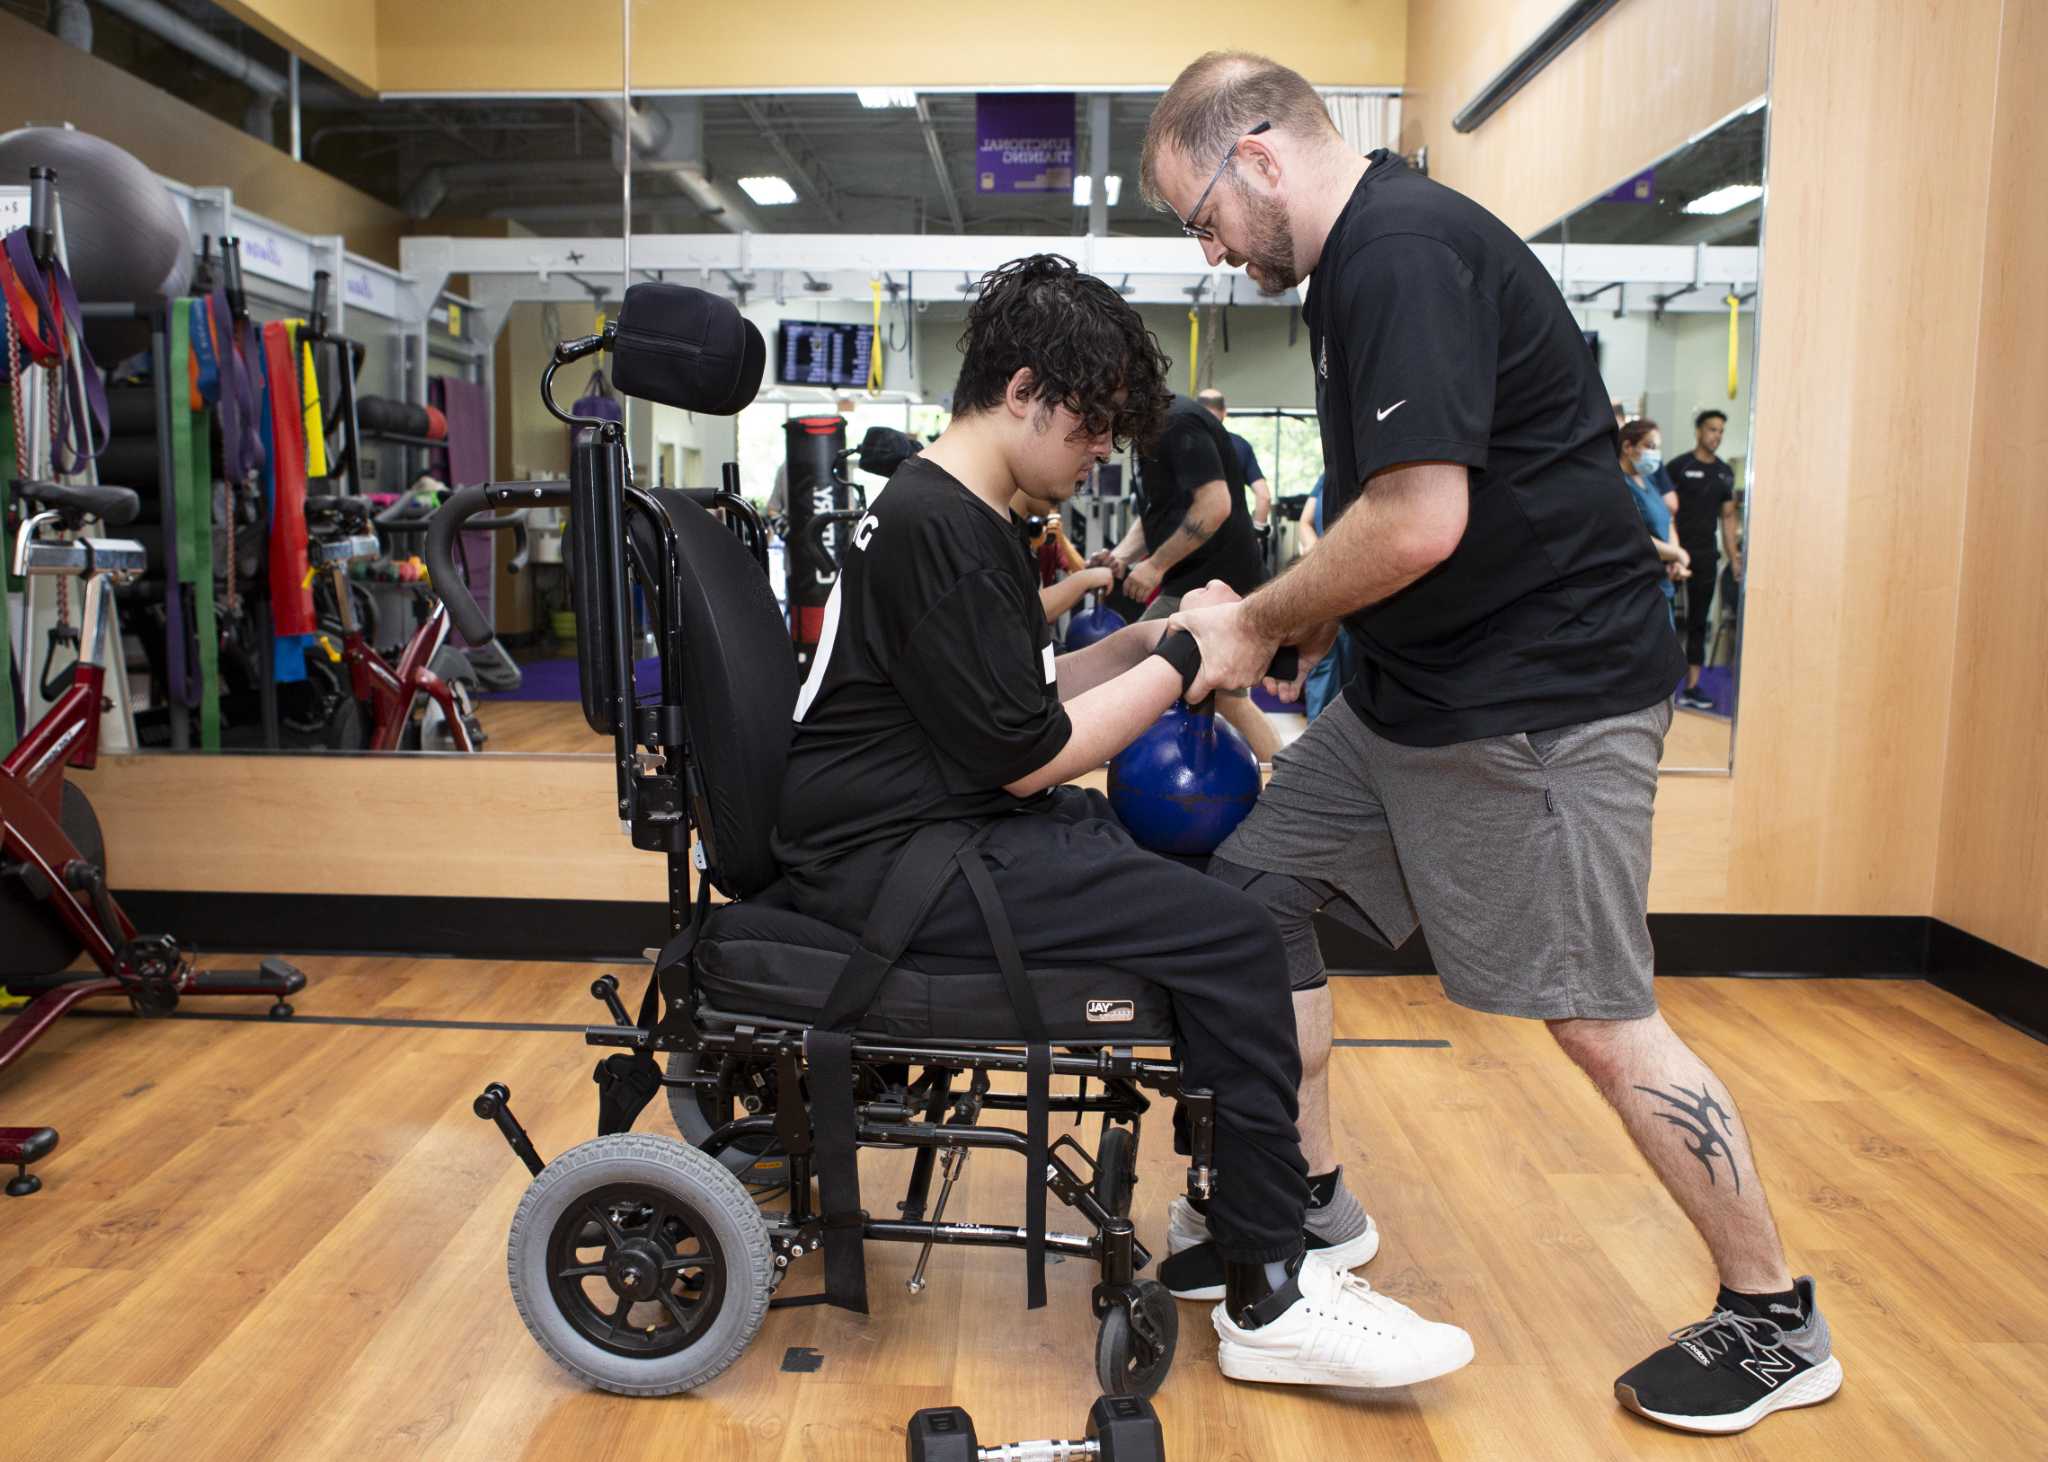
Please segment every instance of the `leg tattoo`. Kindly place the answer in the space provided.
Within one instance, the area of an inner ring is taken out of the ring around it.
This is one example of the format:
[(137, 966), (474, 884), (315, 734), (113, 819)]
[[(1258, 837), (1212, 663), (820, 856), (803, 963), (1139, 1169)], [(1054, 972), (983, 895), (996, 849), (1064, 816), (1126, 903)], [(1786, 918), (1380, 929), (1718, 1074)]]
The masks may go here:
[(1671, 1106), (1677, 1111), (1656, 1113), (1661, 1119), (1678, 1127), (1689, 1137), (1688, 1148), (1706, 1170), (1711, 1184), (1716, 1182), (1713, 1158), (1724, 1157), (1729, 1163), (1735, 1191), (1740, 1194), (1740, 1177), (1730, 1141), (1731, 1117), (1708, 1092), (1704, 1085), (1698, 1093), (1679, 1085), (1673, 1088), (1677, 1095), (1638, 1085), (1634, 1088)]

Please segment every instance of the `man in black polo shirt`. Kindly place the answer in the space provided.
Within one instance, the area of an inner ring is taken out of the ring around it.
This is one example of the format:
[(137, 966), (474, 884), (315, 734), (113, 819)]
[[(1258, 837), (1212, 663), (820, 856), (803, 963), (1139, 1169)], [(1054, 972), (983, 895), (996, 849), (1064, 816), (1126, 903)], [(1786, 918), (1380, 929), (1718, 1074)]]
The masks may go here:
[[(1118, 546), (1094, 557), (1122, 577), (1124, 594), (1147, 607), (1142, 618), (1162, 621), (1178, 610), (1184, 594), (1219, 579), (1239, 596), (1253, 592), (1264, 580), (1262, 558), (1245, 500), (1243, 472), (1231, 438), (1216, 416), (1192, 397), (1176, 396), (1156, 441), (1141, 453), (1135, 485), (1142, 511)], [(1270, 762), (1279, 745), (1277, 734), (1246, 691), (1225, 690), (1218, 704), (1223, 715), (1245, 738), (1261, 764)]]
[(1677, 704), (1691, 710), (1713, 710), (1714, 701), (1697, 690), (1704, 664), (1710, 610), (1719, 576), (1720, 545), (1725, 542), (1730, 569), (1738, 586), (1743, 576), (1740, 518), (1734, 499), (1734, 470), (1716, 455), (1725, 429), (1726, 414), (1710, 408), (1695, 417), (1696, 442), (1695, 449), (1663, 465), (1675, 499), (1674, 520), (1681, 545), (1691, 557), (1693, 576), (1686, 584), (1687, 605), (1685, 627), (1686, 682)]
[(1253, 445), (1242, 435), (1228, 429), (1228, 414), (1227, 399), (1222, 391), (1212, 387), (1198, 392), (1196, 399), (1225, 426), (1228, 438), (1237, 455), (1242, 476), (1250, 496), (1252, 518), (1255, 529), (1263, 530), (1269, 525), (1271, 506), (1270, 484), (1257, 458)]
[[(1731, 1091), (1657, 1014), (1646, 909), (1657, 766), (1683, 661), (1661, 600), (1659, 566), (1614, 469), (1615, 414), (1568, 305), (1531, 251), (1495, 217), (1382, 150), (1363, 158), (1345, 144), (1305, 79), (1261, 57), (1212, 52), (1187, 68), (1155, 109), (1142, 157), (1146, 196), (1174, 212), (1213, 265), (1230, 261), (1270, 294), (1312, 279), (1305, 305), (1330, 491), (1341, 514), (1310, 557), (1241, 603), (1181, 611), (1205, 651), (1202, 684), (1253, 684), (1278, 643), (1300, 644), (1304, 673), (1345, 624), (1364, 663), (1344, 693), (1279, 760), (1260, 805), (1218, 853), (1210, 871), (1262, 898), (1280, 922), (1298, 985), (1322, 974), (1310, 916), (1319, 910), (1398, 946), (1421, 924), (1448, 997), (1476, 1009), (1542, 1020), (1618, 1111), (1633, 1140), (1706, 1241), (1723, 1282), (1711, 1316), (1615, 1382), (1625, 1406), (1691, 1431), (1740, 1431), (1776, 1409), (1826, 1400), (1841, 1380), (1810, 1280), (1792, 1278)], [(1311, 1170), (1330, 1163), (1326, 1078), (1329, 1000), (1314, 993), (1297, 1004), (1306, 1074), (1300, 1127)]]
[[(1196, 643), (1157, 621), (1130, 626), (1087, 648), (1056, 658), (1013, 496), (1065, 502), (1118, 439), (1151, 437), (1166, 412), (1165, 363), (1136, 311), (1111, 288), (1058, 256), (1036, 255), (990, 273), (970, 310), (952, 422), (936, 442), (898, 470), (850, 535), (809, 675), (798, 698), (774, 846), (800, 910), (851, 931), (863, 929), (901, 849), (927, 824), (974, 826), (982, 859), (1027, 966), (1110, 965), (1163, 987), (1174, 1003), (1184, 1080), (1215, 1092), (1217, 1192), (1208, 1207), (1223, 1258), (1216, 1315), (1221, 1370), (1236, 1379), (1301, 1384), (1403, 1386), (1455, 1370), (1472, 1356), (1468, 1335), (1362, 1291), (1346, 1271), (1370, 1257), (1376, 1234), (1325, 1244), (1306, 1228), (1311, 1187), (1293, 1127), (1298, 1072), (1284, 952), (1270, 917), (1257, 901), (1135, 844), (1101, 794), (1060, 784), (1103, 763), (1154, 723), (1201, 673)], [(987, 924), (964, 878), (939, 892), (910, 946), (919, 955), (992, 959)], [(1235, 598), (1213, 583), (1188, 594), (1189, 605)]]

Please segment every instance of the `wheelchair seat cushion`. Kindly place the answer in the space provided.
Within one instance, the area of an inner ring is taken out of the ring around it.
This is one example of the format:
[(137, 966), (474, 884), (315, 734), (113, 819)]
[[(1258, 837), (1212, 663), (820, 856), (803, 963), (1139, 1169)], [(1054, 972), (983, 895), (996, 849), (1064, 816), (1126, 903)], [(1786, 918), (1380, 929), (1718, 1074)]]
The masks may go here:
[[(806, 1023), (819, 1019), (848, 956), (858, 947), (856, 935), (798, 913), (780, 881), (755, 898), (715, 909), (695, 950), (695, 984), (721, 1012)], [(909, 1040), (1022, 1041), (994, 955), (976, 960), (923, 954), (912, 949), (887, 976), (860, 1027), (865, 1033)], [(1061, 1045), (1167, 1044), (1175, 1033), (1169, 998), (1163, 989), (1126, 972), (1102, 966), (1054, 965), (1028, 969), (1051, 1040)]]

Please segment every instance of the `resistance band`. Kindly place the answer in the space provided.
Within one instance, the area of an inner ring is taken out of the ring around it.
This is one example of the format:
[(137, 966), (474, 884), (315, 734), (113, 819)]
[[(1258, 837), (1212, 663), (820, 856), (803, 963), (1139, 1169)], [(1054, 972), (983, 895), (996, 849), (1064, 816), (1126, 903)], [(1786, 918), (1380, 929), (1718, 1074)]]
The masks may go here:
[[(0, 550), (0, 756), (12, 750), (16, 737), (13, 701), (13, 643), (10, 624), (11, 544)], [(0, 382), (0, 525), (8, 521), (8, 484), (17, 474), (13, 426), (13, 399), (17, 385), (9, 368)]]
[(1738, 341), (1740, 297), (1731, 291), (1724, 299), (1729, 308), (1727, 382), (1728, 399), (1735, 400), (1738, 394)]
[(869, 369), (866, 389), (871, 394), (877, 394), (883, 389), (885, 348), (882, 327), (882, 286), (879, 280), (871, 280), (872, 306), (872, 328)]
[[(200, 744), (204, 751), (219, 751), (221, 742), (219, 687), (219, 633), (216, 616), (212, 554), (212, 468), (210, 440), (204, 415), (195, 416), (189, 391), (170, 389), (178, 581), (189, 591), (193, 601), (200, 674)], [(182, 297), (171, 302), (169, 377), (174, 384), (190, 377), (193, 337), (206, 330), (205, 301)], [(184, 637), (182, 615), (167, 625), (167, 633)]]
[(1191, 307), (1188, 313), (1190, 327), (1189, 346), (1189, 379), (1188, 392), (1191, 396), (1197, 391), (1200, 329), (1198, 308)]

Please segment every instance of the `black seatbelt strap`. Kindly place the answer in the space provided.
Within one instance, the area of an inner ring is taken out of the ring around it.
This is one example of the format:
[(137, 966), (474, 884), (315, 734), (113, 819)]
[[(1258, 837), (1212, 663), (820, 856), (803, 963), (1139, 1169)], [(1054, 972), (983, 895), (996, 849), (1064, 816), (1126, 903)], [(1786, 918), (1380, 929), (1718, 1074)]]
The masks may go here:
[(851, 1033), (813, 1028), (803, 1038), (810, 1080), (814, 1162), (821, 1198), (826, 1302), (863, 1314), (869, 1313), (863, 1248), (866, 1214), (860, 1207)]
[(977, 843), (986, 831), (958, 821), (925, 825), (909, 840), (889, 870), (856, 950), (838, 976), (817, 1025), (805, 1035), (806, 1058), (811, 1070), (810, 1094), (814, 1155), (822, 1212), (826, 1302), (863, 1313), (868, 1311), (864, 1256), (865, 1212), (861, 1209), (852, 1059), (853, 1027), (868, 1010), (886, 977), (955, 873), (955, 855)]
[(983, 915), (1014, 1013), (1027, 1040), (1025, 1225), (1026, 1231), (1027, 1309), (1046, 1305), (1044, 1269), (1048, 1159), (1051, 1051), (1037, 996), (1030, 984), (1006, 909), (977, 847), (961, 848), (954, 857)]

